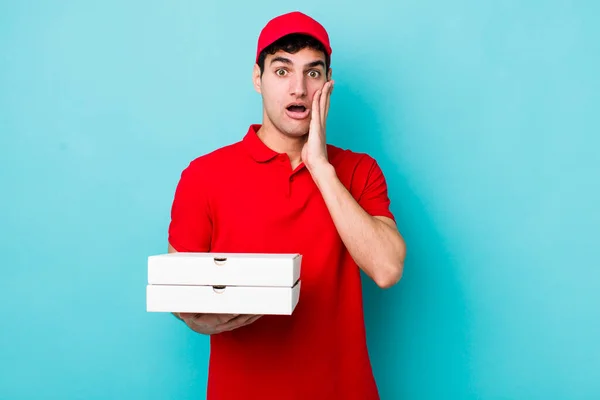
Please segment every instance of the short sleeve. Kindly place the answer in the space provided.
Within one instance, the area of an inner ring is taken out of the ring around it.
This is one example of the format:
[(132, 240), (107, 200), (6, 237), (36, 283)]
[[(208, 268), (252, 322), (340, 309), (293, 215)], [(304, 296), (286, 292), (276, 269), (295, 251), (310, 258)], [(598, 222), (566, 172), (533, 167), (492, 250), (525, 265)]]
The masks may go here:
[(168, 232), (169, 243), (179, 252), (208, 252), (211, 246), (212, 228), (212, 221), (210, 216), (209, 199), (207, 189), (208, 185), (204, 184), (204, 175), (202, 169), (193, 161), (181, 174), (180, 179), (177, 185), (171, 209), (171, 219)]
[(369, 162), (364, 188), (361, 193), (358, 199), (359, 205), (368, 213), (373, 216), (383, 216), (388, 217), (395, 221), (395, 218), (390, 209), (390, 200), (388, 194), (388, 189), (385, 177), (379, 165), (372, 157), (366, 157)]

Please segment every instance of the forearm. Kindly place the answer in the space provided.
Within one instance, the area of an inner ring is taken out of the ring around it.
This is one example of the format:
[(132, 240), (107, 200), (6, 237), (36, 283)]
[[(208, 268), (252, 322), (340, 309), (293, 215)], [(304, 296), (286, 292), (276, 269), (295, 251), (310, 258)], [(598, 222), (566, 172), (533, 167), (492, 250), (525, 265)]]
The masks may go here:
[(314, 180), (321, 193), (340, 236), (350, 254), (361, 269), (381, 287), (387, 288), (398, 282), (402, 275), (405, 252), (405, 243), (396, 228), (370, 215), (362, 208), (344, 186), (338, 178), (333, 167), (328, 162), (311, 171)]

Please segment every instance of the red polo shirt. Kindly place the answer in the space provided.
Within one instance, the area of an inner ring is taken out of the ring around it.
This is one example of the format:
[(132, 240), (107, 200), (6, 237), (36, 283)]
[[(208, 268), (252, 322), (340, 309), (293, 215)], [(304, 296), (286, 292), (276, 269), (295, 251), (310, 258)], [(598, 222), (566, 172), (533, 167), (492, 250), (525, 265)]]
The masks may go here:
[[(251, 325), (212, 336), (207, 391), (209, 400), (227, 400), (258, 399), (262, 400), (379, 399), (366, 345), (360, 271), (341, 241), (324, 201), (309, 172), (302, 164), (293, 172), (288, 156), (269, 149), (256, 134), (260, 126), (252, 124), (243, 140), (193, 160), (183, 172), (175, 193), (168, 241), (178, 252), (210, 252), (302, 253), (303, 257), (301, 272), (302, 283), (299, 302), (292, 316), (264, 316)], [(385, 179), (376, 161), (369, 156), (328, 145), (328, 157), (342, 183), (369, 214), (392, 217)]]

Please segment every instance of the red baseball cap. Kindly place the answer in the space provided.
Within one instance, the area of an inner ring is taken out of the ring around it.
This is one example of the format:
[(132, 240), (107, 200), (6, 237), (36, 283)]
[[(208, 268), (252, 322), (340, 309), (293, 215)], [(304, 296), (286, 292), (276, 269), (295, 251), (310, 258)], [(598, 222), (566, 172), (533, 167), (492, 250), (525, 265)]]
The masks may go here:
[(317, 40), (322, 43), (329, 57), (332, 52), (327, 31), (320, 23), (307, 15), (297, 11), (277, 16), (269, 21), (262, 30), (259, 36), (256, 55), (256, 62), (261, 51), (279, 39), (287, 35), (296, 33), (301, 34), (305, 34), (313, 37)]

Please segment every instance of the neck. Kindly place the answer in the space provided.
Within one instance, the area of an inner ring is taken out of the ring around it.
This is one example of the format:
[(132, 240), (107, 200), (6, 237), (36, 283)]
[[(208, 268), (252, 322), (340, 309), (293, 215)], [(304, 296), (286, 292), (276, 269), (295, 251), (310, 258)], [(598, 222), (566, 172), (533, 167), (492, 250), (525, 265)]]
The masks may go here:
[(267, 120), (265, 118), (265, 121), (257, 133), (258, 137), (262, 140), (264, 144), (275, 152), (287, 154), (294, 168), (300, 164), (302, 149), (308, 136), (306, 135), (298, 137), (291, 137), (286, 135), (280, 131)]

